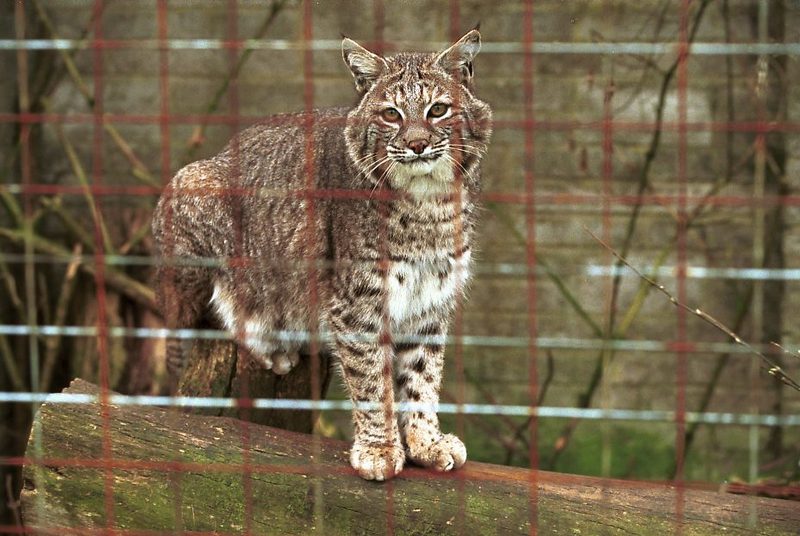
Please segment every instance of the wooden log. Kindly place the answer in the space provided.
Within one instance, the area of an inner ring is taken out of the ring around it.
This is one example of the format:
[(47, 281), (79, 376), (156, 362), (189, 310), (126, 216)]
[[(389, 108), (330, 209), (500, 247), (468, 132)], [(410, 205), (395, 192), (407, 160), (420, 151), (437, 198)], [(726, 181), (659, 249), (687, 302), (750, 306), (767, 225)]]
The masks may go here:
[[(662, 485), (571, 476), (471, 462), (456, 472), (443, 474), (411, 467), (389, 483), (368, 482), (357, 477), (347, 463), (348, 444), (220, 417), (185, 414), (172, 409), (123, 405), (44, 403), (35, 422), (41, 436), (32, 435), (27, 454), (33, 462), (25, 467), (22, 512), (28, 528), (38, 534), (91, 534), (108, 526), (138, 534), (176, 529), (211, 534), (530, 534), (532, 521), (540, 534), (709, 534), (749, 534), (796, 535), (800, 526), (800, 510), (794, 502), (722, 494)], [(76, 379), (66, 392), (98, 395), (98, 388)]]
[[(287, 374), (282, 376), (266, 370), (253, 360), (231, 340), (196, 340), (193, 345), (178, 387), (178, 395), (207, 397), (238, 398), (313, 399), (324, 399), (331, 377), (331, 355), (322, 351), (317, 357), (316, 371), (311, 355), (302, 355), (298, 364)], [(222, 416), (229, 416), (259, 424), (305, 433), (311, 433), (314, 425), (314, 416), (311, 411), (271, 410), (244, 408), (202, 408), (191, 410), (192, 413)]]

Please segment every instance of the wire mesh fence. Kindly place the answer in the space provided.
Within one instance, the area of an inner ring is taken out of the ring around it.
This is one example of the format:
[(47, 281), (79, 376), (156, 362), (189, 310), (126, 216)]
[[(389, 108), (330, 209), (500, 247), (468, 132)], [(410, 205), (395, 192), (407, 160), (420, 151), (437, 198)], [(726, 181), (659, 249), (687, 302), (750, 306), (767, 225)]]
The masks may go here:
[[(154, 272), (160, 266), (245, 267), (249, 262), (290, 264), (319, 303), (315, 275), (331, 268), (327, 257), (266, 259), (244, 255), (179, 257), (156, 250), (151, 231), (153, 209), (173, 176), (182, 166), (217, 154), (236, 133), (256, 123), (306, 128), (303, 189), (247, 188), (199, 195), (301, 199), (298, 227), (325, 203), (392, 202), (392, 191), (317, 189), (312, 109), (352, 105), (357, 96), (342, 56), (342, 33), (378, 54), (444, 50), (479, 22), (484, 42), (474, 65), (475, 93), (493, 107), (493, 134), (483, 166), (472, 274), (466, 298), (457, 300), (448, 334), (394, 334), (394, 347), (430, 341), (447, 349), (439, 412), (443, 428), (464, 439), (470, 459), (521, 467), (527, 487), (524, 533), (547, 526), (540, 517), (540, 470), (672, 483), (674, 530), (681, 533), (688, 490), (731, 482), (747, 493), (797, 499), (800, 473), (800, 393), (769, 374), (754, 349), (796, 381), (800, 375), (793, 313), (799, 306), (796, 231), (799, 201), (793, 180), (800, 162), (797, 83), (800, 48), (800, 9), (790, 0), (609, 1), (460, 0), (395, 2), (282, 0), (214, 2), (31, 0), (0, 14), (0, 53), (9, 75), (0, 87), (3, 178), (0, 187), (0, 396), (4, 491), (9, 496), (4, 531), (34, 533), (18, 524), (22, 466), (90, 468), (104, 474), (95, 530), (126, 534), (271, 532), (255, 522), (252, 476), (291, 473), (344, 480), (352, 474), (345, 457), (335, 470), (312, 455), (287, 467), (259, 461), (255, 424), (279, 422), (327, 438), (352, 439), (351, 409), (380, 410), (372, 401), (350, 401), (327, 351), (336, 336), (328, 325), (289, 326), (269, 333), (270, 340), (301, 345), (305, 391), (282, 387), (273, 374), (234, 360), (226, 369), (209, 369), (198, 356), (178, 394), (170, 391), (164, 341), (173, 337), (207, 360), (231, 350), (247, 328), (226, 330), (210, 309), (194, 328), (167, 326), (157, 305)], [(193, 494), (191, 475), (204, 469), (185, 453), (147, 461), (119, 450), (118, 424), (130, 407), (241, 417), (239, 459), (207, 465), (209, 471), (240, 475), (242, 508), (230, 525), (190, 519), (181, 500)], [(116, 471), (143, 463), (147, 470), (169, 473), (173, 529), (139, 524), (115, 497)], [(48, 458), (42, 447), (48, 428), (32, 416), (42, 402), (97, 416), (101, 443), (92, 455)], [(405, 471), (404, 479), (452, 483), (465, 510), (469, 472)], [(403, 507), (390, 482), (379, 510), (387, 533), (404, 531), (395, 516)], [(311, 488), (313, 529), (326, 534), (325, 487)], [(605, 243), (689, 308), (677, 308), (600, 243)], [(692, 313), (697, 307), (751, 344), (749, 349)], [(60, 392), (76, 376), (99, 386), (98, 392)], [(396, 412), (430, 410), (425, 402), (399, 401)], [(88, 524), (37, 527), (41, 530), (83, 533)], [(455, 533), (473, 533), (461, 518), (447, 528)], [(753, 502), (747, 523), (756, 523), (760, 506)], [(42, 495), (30, 507), (45, 511)]]

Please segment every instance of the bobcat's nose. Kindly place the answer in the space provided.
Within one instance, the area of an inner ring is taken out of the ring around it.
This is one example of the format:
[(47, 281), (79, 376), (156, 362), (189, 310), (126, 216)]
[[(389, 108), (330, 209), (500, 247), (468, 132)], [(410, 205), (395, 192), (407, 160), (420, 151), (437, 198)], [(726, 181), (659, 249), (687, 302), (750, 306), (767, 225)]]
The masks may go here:
[(416, 140), (408, 141), (407, 145), (414, 153), (418, 155), (422, 154), (424, 150), (429, 144), (427, 140), (423, 139), (414, 139)]

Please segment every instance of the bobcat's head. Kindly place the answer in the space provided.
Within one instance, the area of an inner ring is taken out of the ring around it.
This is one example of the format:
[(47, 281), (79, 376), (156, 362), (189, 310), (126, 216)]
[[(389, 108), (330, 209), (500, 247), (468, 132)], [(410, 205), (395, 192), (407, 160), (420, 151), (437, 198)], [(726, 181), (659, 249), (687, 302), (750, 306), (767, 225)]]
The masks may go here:
[(357, 91), (361, 96), (359, 103), (348, 115), (345, 134), (349, 156), (372, 188), (385, 185), (417, 195), (448, 192), (460, 180), (471, 191), (479, 190), (477, 168), (491, 135), (491, 111), (488, 105), (474, 96), (472, 90), (473, 60), (480, 48), (480, 33), (475, 28), (446, 50), (436, 53), (402, 53), (386, 58), (376, 55), (346, 37), (342, 44), (343, 58), (353, 74)]

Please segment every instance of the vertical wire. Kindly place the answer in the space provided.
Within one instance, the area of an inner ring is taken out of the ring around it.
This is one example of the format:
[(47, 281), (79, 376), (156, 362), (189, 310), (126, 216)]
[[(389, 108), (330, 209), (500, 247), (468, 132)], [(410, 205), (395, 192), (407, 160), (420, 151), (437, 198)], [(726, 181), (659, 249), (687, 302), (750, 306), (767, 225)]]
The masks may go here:
[[(311, 400), (319, 400), (321, 388), (321, 375), (319, 337), (319, 288), (317, 260), (314, 256), (321, 239), (318, 232), (316, 199), (315, 192), (316, 188), (315, 129), (313, 113), (315, 96), (314, 85), (313, 46), (310, 46), (313, 39), (313, 5), (311, 0), (304, 0), (302, 7), (303, 73), (303, 91), (304, 105), (303, 124), (305, 176), (306, 180), (304, 202), (306, 210), (306, 271), (310, 306), (309, 325), (310, 339), (309, 344), (311, 364)], [(322, 450), (321, 439), (313, 426), (312, 431), (312, 449), (314, 456), (312, 463), (313, 515), (315, 533), (325, 534), (324, 517), (324, 496), (323, 479), (319, 465)], [(312, 423), (316, 423), (319, 417), (319, 410), (312, 410)]]
[[(96, 296), (98, 309), (97, 314), (97, 341), (99, 361), (100, 407), (102, 427), (102, 459), (104, 463), (104, 504), (106, 519), (105, 531), (112, 534), (115, 530), (113, 457), (111, 432), (110, 377), (110, 358), (108, 346), (108, 331), (107, 300), (105, 288), (105, 243), (101, 226), (102, 210), (102, 197), (93, 198), (94, 210), (93, 219), (94, 223), (93, 236), (95, 247), (94, 257)], [(104, 51), (102, 44), (104, 37), (102, 21), (103, 4), (104, 0), (95, 0), (93, 21), (94, 33), (92, 40), (93, 60), (92, 64), (94, 101), (93, 116), (92, 185), (96, 187), (103, 184), (104, 163), (103, 159), (104, 131)]]
[[(247, 266), (242, 211), (247, 196), (255, 194), (252, 190), (242, 188), (242, 159), (241, 148), (238, 132), (241, 119), (240, 108), (238, 72), (230, 77), (228, 89), (230, 126), (232, 139), (230, 143), (232, 155), (232, 175), (230, 184), (236, 185), (235, 190), (222, 193), (230, 200), (234, 207), (234, 256), (237, 261), (231, 268), (234, 272), (234, 278), (239, 280), (237, 287), (243, 288), (241, 271)], [(253, 534), (253, 506), (250, 420), (252, 413), (252, 404), (249, 387), (249, 366), (242, 366), (237, 368), (241, 375), (240, 390), (237, 402), (239, 423), (242, 445), (242, 485), (244, 501), (243, 523), (245, 535)], [(228, 0), (226, 9), (227, 21), (226, 38), (233, 46), (228, 48), (230, 65), (236, 65), (241, 51), (241, 44), (239, 40), (239, 10), (237, 0)], [(241, 318), (237, 318), (235, 329), (237, 338), (244, 340), (246, 325)], [(236, 350), (239, 359), (250, 359), (249, 353), (237, 345)]]
[[(390, 340), (389, 344), (383, 343), (381, 348), (384, 353), (384, 364), (383, 373), (385, 405), (383, 409), (386, 422), (385, 432), (387, 437), (391, 437), (394, 422), (399, 416), (394, 407), (394, 398), (395, 394), (393, 389), (394, 375), (394, 351)], [(385, 267), (382, 284), (384, 289), (389, 289), (389, 280), (390, 262), (388, 230), (389, 205), (392, 201), (385, 196), (381, 196), (378, 202), (381, 217), (380, 238), (380, 261)], [(375, 53), (383, 57), (386, 48), (385, 33), (385, 6), (383, 0), (373, 0)], [(392, 536), (395, 532), (394, 516), (395, 512), (394, 480), (390, 479), (384, 483), (386, 504), (386, 534)], [(384, 293), (384, 302), (382, 306), (381, 330), (383, 334), (391, 334), (391, 320), (389, 312), (388, 293)], [(383, 184), (380, 185), (381, 193), (386, 193)]]
[[(765, 194), (766, 172), (766, 135), (763, 127), (765, 120), (765, 103), (769, 73), (768, 56), (760, 53), (757, 60), (756, 103), (758, 128), (755, 141), (753, 198), (755, 202), (753, 214), (753, 266), (759, 267), (764, 266), (765, 254), (764, 234), (766, 225)], [(753, 338), (758, 337), (760, 341), (763, 337), (764, 285), (762, 280), (753, 281), (752, 328)], [(748, 429), (748, 482), (754, 484), (758, 481), (759, 445), (760, 428), (756, 425), (751, 425)], [(759, 398), (760, 380), (760, 368), (757, 360), (751, 360), (749, 370), (749, 410), (752, 415), (757, 415), (760, 411)], [(769, 3), (765, 0), (759, 0), (757, 18), (758, 44), (768, 42), (768, 29)], [(757, 505), (754, 499), (749, 505), (748, 514), (748, 526), (755, 527), (757, 523)]]
[[(534, 40), (533, 22), (534, 18), (534, 0), (525, 0), (523, 17), (524, 83), (523, 81), (525, 126), (524, 145), (524, 167), (526, 202), (525, 208), (526, 232), (526, 253), (528, 293), (527, 297), (528, 305), (529, 354), (528, 361), (529, 370), (528, 385), (530, 406), (536, 405), (538, 397), (538, 375), (536, 342), (537, 332), (536, 246), (535, 163), (535, 141), (534, 137), (535, 125), (534, 100), (534, 65), (532, 47)], [(538, 417), (532, 414), (530, 425), (530, 441), (529, 452), (530, 468), (528, 475), (530, 534), (538, 534), (538, 469), (539, 465), (538, 442)]]
[[(603, 189), (602, 217), (603, 227), (603, 238), (606, 243), (611, 244), (611, 205), (610, 200), (613, 193), (613, 105), (614, 86), (613, 75), (613, 58), (612, 61), (611, 77), (604, 91), (602, 130), (603, 169), (602, 173)], [(612, 422), (608, 419), (601, 422), (602, 430), (601, 473), (602, 477), (611, 477), (612, 454), (613, 443), (611, 437)], [(609, 390), (610, 381), (609, 372), (613, 351), (608, 349), (602, 351), (601, 399), (603, 409), (610, 409), (611, 400)], [(613, 316), (613, 276), (609, 275), (607, 279), (607, 290), (606, 307), (608, 319), (607, 337), (613, 339), (614, 335)], [(609, 266), (613, 265), (613, 256), (610, 252), (606, 252), (606, 261)], [(608, 489), (603, 479), (603, 501), (608, 500)]]
[(373, 7), (374, 13), (373, 15), (374, 19), (373, 36), (375, 44), (375, 53), (380, 56), (384, 56), (386, 47), (385, 36), (385, 7), (384, 0), (373, 0)]
[[(171, 175), (170, 138), (169, 68), (168, 27), (168, 7), (167, 0), (158, 0), (156, 7), (157, 38), (159, 42), (159, 122), (161, 165), (161, 181), (164, 186), (168, 185)], [(183, 492), (182, 494), (183, 473), (181, 470), (169, 471), (168, 479), (173, 496), (174, 530), (179, 534), (183, 534), (184, 524), (182, 513)], [(165, 228), (170, 230), (172, 219), (172, 203), (168, 203), (166, 214), (167, 224)], [(170, 243), (167, 247), (169, 258), (174, 257), (174, 241), (168, 238)], [(176, 462), (180, 461), (180, 452), (175, 452)], [(172, 273), (166, 277), (174, 280), (175, 276), (173, 268)], [(167, 237), (174, 237), (173, 233), (167, 231)], [(175, 392), (170, 394), (177, 395), (177, 385), (175, 385)], [(177, 408), (172, 408), (176, 413), (181, 411)]]
[[(688, 35), (690, 4), (689, 0), (683, 0), (680, 7), (679, 20), (679, 53), (677, 70), (678, 98), (678, 194), (677, 251), (678, 255), (677, 292), (679, 301), (686, 304), (687, 228), (687, 157), (688, 143), (687, 112), (689, 39)], [(675, 501), (675, 534), (683, 534), (685, 499), (684, 472), (685, 452), (687, 363), (687, 316), (685, 308), (677, 308), (677, 332), (678, 346), (676, 354), (676, 387), (675, 453), (676, 461), (675, 482), (676, 486)]]
[[(388, 293), (384, 293), (383, 302), (381, 306), (381, 334), (379, 338), (384, 362), (383, 372), (384, 390), (383, 394), (385, 401), (383, 409), (386, 422), (385, 432), (387, 437), (391, 436), (393, 422), (398, 416), (393, 406), (394, 400), (393, 380), (394, 374), (393, 360), (394, 356), (391, 341), (384, 337), (385, 334), (391, 335), (391, 321), (389, 313)], [(381, 224), (379, 231), (379, 263), (382, 268), (382, 285), (384, 289), (389, 289), (390, 256), (388, 250), (388, 200), (382, 194), (377, 202), (380, 210)], [(373, 0), (373, 32), (374, 52), (383, 57), (386, 48), (385, 33), (385, 6), (382, 0)], [(384, 483), (386, 510), (385, 522), (387, 535), (394, 535), (394, 481), (390, 479)], [(383, 183), (379, 186), (381, 194), (385, 193)]]
[[(162, 185), (167, 186), (171, 177), (170, 132), (169, 72), (168, 23), (168, 9), (167, 0), (158, 0), (157, 7), (157, 28), (159, 44), (159, 93), (160, 105), (159, 116), (161, 159), (161, 177)], [(170, 202), (167, 207), (172, 207)]]
[[(465, 400), (465, 386), (466, 380), (464, 364), (463, 328), (464, 294), (456, 294), (456, 305), (453, 317), (453, 343), (455, 367), (456, 393), (455, 400), (457, 404), (463, 404)], [(454, 221), (454, 251), (463, 251), (465, 239), (464, 232), (464, 222), (462, 216), (464, 201), (463, 196), (467, 194), (464, 189), (464, 177), (462, 167), (458, 164), (454, 169), (454, 177), (456, 212), (457, 216)], [(455, 481), (458, 498), (458, 515), (455, 521), (457, 534), (466, 534), (466, 496), (465, 492), (466, 484), (465, 476), (463, 471), (457, 471), (452, 475)], [(461, 36), (461, 23), (460, 0), (450, 0), (449, 27), (449, 37), (451, 43), (456, 42)], [(456, 415), (456, 431), (459, 438), (465, 440), (465, 419), (462, 411), (458, 411)], [(456, 264), (454, 268), (454, 277), (457, 281), (462, 279), (462, 264)]]
[[(35, 266), (32, 223), (33, 201), (27, 194), (24, 198), (24, 209), (25, 249), (24, 253), (26, 306), (27, 325), (34, 329), (38, 324), (36, 304), (38, 303), (36, 287)], [(30, 105), (28, 51), (20, 48), (17, 52), (17, 63), (18, 105), (21, 114), (26, 114), (30, 112)], [(32, 160), (30, 138), (32, 126), (24, 121), (20, 126), (20, 138), (22, 183), (29, 187), (32, 183)], [(31, 391), (38, 391), (40, 380), (40, 358), (37, 337), (32, 334), (28, 339), (30, 358), (29, 362)], [(15, 2), (15, 26), (17, 39), (25, 39), (26, 29), (26, 21), (24, 4), (20, 2)]]

